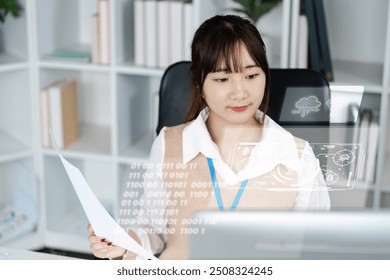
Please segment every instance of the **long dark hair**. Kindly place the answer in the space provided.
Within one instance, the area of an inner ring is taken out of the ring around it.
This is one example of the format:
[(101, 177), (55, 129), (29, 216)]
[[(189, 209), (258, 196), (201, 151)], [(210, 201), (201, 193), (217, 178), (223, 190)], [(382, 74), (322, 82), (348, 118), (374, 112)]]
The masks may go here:
[(240, 59), (240, 50), (242, 45), (245, 46), (249, 54), (257, 66), (261, 68), (265, 74), (266, 79), (264, 96), (260, 108), (266, 115), (267, 111), (269, 96), (269, 68), (266, 56), (266, 51), (264, 43), (258, 30), (249, 20), (235, 15), (218, 15), (209, 19), (202, 23), (195, 33), (191, 48), (191, 64), (190, 68), (191, 80), (191, 97), (185, 121), (193, 120), (206, 105), (202, 95), (203, 87), (205, 79), (208, 73), (214, 72), (222, 65), (226, 66), (229, 72), (242, 72), (243, 68)]

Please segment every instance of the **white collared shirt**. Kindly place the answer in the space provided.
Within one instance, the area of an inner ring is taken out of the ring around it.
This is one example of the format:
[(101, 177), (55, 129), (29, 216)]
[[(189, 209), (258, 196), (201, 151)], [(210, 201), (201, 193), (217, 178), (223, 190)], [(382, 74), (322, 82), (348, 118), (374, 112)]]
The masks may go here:
[[(261, 139), (254, 147), (247, 162), (245, 167), (235, 173), (228, 164), (224, 162), (217, 146), (213, 141), (206, 126), (206, 122), (208, 117), (208, 107), (201, 111), (198, 117), (185, 127), (182, 134), (183, 163), (188, 163), (200, 153), (212, 159), (214, 164), (215, 170), (227, 185), (234, 185), (244, 180), (263, 175), (274, 169), (278, 164), (282, 164), (298, 172), (299, 176), (299, 181), (297, 189), (297, 195), (294, 206), (294, 210), (307, 210), (311, 209), (322, 210), (330, 210), (330, 201), (329, 196), (323, 176), (321, 171), (310, 146), (306, 141), (299, 154), (293, 135), (281, 127), (268, 116), (265, 117), (264, 127)], [(149, 160), (152, 164), (152, 170), (147, 171), (153, 174), (161, 174), (161, 164), (164, 160), (165, 148), (165, 126), (159, 134), (153, 144), (151, 151)], [(166, 236), (158, 236), (154, 234), (146, 234), (139, 229), (133, 229), (141, 239), (144, 248), (154, 253), (161, 251), (166, 240)], [(256, 115), (256, 119), (260, 121), (263, 115), (262, 111), (257, 111)], [(158, 214), (167, 207), (162, 202), (159, 206)], [(149, 179), (155, 182), (163, 179), (157, 177)], [(163, 184), (158, 184), (162, 186), (160, 187), (159, 192), (164, 192)], [(148, 189), (145, 190), (144, 196), (147, 196)], [(158, 215), (149, 218), (158, 218)], [(150, 191), (156, 191), (156, 187), (154, 189)]]

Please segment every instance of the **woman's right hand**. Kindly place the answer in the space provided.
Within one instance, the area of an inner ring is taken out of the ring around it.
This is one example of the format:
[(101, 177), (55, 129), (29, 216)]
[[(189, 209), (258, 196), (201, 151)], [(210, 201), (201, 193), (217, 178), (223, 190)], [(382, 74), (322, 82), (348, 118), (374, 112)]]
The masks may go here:
[(120, 247), (113, 244), (108, 240), (107, 240), (103, 237), (96, 236), (91, 225), (89, 223), (88, 228), (88, 230), (90, 233), (88, 240), (90, 244), (91, 252), (92, 250), (93, 255), (99, 258), (117, 259), (121, 259), (124, 255), (126, 253), (126, 249)]

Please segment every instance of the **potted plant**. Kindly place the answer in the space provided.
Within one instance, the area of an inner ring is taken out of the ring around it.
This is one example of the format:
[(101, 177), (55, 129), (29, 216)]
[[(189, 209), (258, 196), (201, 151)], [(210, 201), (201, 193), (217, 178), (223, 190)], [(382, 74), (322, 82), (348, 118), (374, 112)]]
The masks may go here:
[(237, 12), (243, 13), (254, 22), (255, 25), (261, 17), (265, 14), (267, 13), (273, 8), (280, 2), (283, 0), (232, 0), (237, 3), (242, 7), (240, 8), (234, 8), (233, 10)]
[(14, 17), (19, 17), (21, 13), (22, 9), (22, 7), (18, 0), (0, 0), (0, 23), (4, 23), (6, 18), (8, 14), (10, 14)]
[(266, 14), (280, 3), (283, 0), (232, 0), (241, 6), (240, 7), (232, 9), (236, 12), (242, 13), (245, 15), (253, 22), (253, 24), (257, 26), (260, 31), (267, 50), (267, 56), (269, 64), (272, 65), (274, 60), (273, 55), (273, 51), (274, 39), (270, 35), (263, 32), (258, 24), (261, 17)]

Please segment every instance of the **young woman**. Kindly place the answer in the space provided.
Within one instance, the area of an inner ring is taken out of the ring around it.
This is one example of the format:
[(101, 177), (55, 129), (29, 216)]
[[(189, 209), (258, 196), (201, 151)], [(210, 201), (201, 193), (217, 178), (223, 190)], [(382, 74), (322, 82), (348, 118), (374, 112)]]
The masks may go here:
[[(328, 210), (330, 206), (329, 196), (317, 161), (307, 141), (296, 138), (278, 125), (266, 115), (268, 102), (269, 70), (264, 43), (256, 27), (247, 20), (237, 16), (229, 15), (213, 17), (205, 21), (195, 33), (192, 44), (191, 84), (192, 96), (186, 122), (181, 125), (163, 129), (158, 136), (153, 145), (150, 158), (152, 164), (148, 174), (141, 205), (142, 213), (138, 218), (139, 224), (128, 233), (146, 248), (163, 259), (185, 259), (187, 255), (187, 227), (194, 212), (207, 209), (233, 210), (260, 209), (309, 209)], [(91, 234), (89, 238), (94, 255), (101, 258), (133, 259), (138, 256), (115, 245), (101, 237), (96, 237), (90, 227)]]

